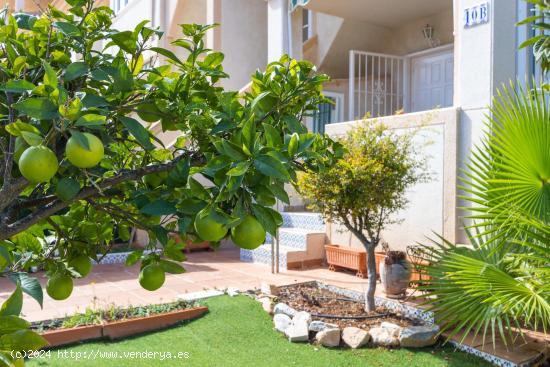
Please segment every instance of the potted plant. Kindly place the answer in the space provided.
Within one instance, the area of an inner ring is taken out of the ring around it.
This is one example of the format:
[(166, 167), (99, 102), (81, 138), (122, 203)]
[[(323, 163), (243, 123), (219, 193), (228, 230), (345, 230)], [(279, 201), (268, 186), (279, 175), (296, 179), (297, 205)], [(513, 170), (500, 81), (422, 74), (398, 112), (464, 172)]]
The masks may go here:
[(411, 275), (411, 266), (407, 259), (406, 253), (402, 251), (388, 251), (384, 259), (380, 265), (380, 277), (386, 296), (390, 298), (401, 298), (406, 295), (406, 291), (408, 287)]
[(379, 278), (380, 275), (380, 265), (383, 261), (386, 255), (390, 250), (388, 243), (385, 241), (381, 241), (380, 248), (381, 246), (382, 251), (377, 251), (376, 250), (375, 255), (376, 271)]

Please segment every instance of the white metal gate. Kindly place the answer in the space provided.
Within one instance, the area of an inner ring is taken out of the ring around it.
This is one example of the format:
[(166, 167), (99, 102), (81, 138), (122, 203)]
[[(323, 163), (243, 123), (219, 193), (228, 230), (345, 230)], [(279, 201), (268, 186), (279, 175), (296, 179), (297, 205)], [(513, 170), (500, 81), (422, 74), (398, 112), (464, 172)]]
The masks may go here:
[(349, 57), (349, 120), (363, 119), (365, 116), (376, 117), (391, 115), (405, 107), (404, 104), (405, 99), (404, 92), (407, 87), (407, 82), (405, 70), (406, 66), (406, 58), (392, 55), (366, 52), (351, 50)]

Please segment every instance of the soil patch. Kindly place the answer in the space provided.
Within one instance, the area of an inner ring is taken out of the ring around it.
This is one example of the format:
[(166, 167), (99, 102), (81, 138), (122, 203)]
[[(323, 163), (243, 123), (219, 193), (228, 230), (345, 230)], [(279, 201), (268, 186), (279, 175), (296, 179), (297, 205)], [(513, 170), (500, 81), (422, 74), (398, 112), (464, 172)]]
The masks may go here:
[(326, 289), (320, 288), (316, 285), (306, 283), (279, 287), (278, 301), (286, 304), (299, 311), (306, 311), (312, 314), (312, 319), (335, 324), (342, 328), (352, 326), (367, 330), (374, 327), (378, 327), (381, 322), (390, 322), (405, 327), (423, 324), (420, 321), (408, 319), (404, 317), (400, 314), (394, 313), (383, 307), (378, 307), (374, 313), (369, 313), (365, 312), (363, 302), (356, 301)]

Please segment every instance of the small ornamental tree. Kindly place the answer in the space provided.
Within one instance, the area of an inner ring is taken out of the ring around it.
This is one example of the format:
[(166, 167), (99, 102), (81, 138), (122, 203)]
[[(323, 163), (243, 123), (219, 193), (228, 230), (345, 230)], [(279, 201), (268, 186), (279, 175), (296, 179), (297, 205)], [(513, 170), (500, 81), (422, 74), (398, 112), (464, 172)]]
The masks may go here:
[[(325, 100), (320, 91), (327, 76), (316, 75), (313, 64), (284, 57), (252, 75), (252, 88), (244, 95), (222, 89), (217, 83), (227, 76), (222, 68), (223, 54), (205, 48), (203, 38), (210, 26), (182, 25), (183, 38), (173, 42), (174, 47), (183, 48), (189, 56), (181, 60), (170, 50), (154, 46), (163, 34), (142, 22), (132, 31), (120, 32), (111, 28), (113, 13), (108, 7), (94, 7), (93, 0), (67, 0), (71, 8), (65, 13), (50, 6), (41, 17), (21, 14), (1, 17), (0, 30), (0, 276), (10, 277), (18, 286), (0, 312), (0, 357), (0, 365), (12, 363), (13, 359), (4, 351), (38, 349), (44, 341), (25, 328), (29, 325), (15, 316), (21, 311), (22, 291), (42, 302), (42, 291), (37, 281), (25, 273), (33, 266), (45, 267), (49, 280), (46, 289), (53, 299), (64, 299), (71, 294), (73, 278), (89, 273), (91, 259), (108, 252), (115, 234), (128, 241), (131, 227), (146, 230), (150, 237), (149, 250), (160, 244), (160, 252), (135, 251), (128, 257), (127, 264), (141, 263), (140, 284), (151, 291), (162, 285), (165, 272), (180, 273), (184, 269), (177, 263), (183, 260), (182, 245), (175, 242), (170, 235), (208, 240), (214, 244), (232, 235), (234, 242), (243, 247), (257, 247), (267, 232), (274, 234), (282, 222), (280, 214), (271, 208), (276, 199), (289, 202), (283, 184), (295, 181), (298, 169), (318, 170), (333, 163), (340, 145), (320, 135), (309, 133), (300, 121)], [(178, 137), (172, 147), (165, 147), (152, 132), (151, 126), (177, 133)], [(26, 344), (21, 344), (20, 334), (6, 337), (8, 332), (25, 333)]]
[(311, 206), (322, 213), (331, 222), (342, 224), (358, 238), (365, 248), (367, 253), (368, 288), (366, 295), (366, 309), (370, 312), (375, 310), (374, 298), (376, 283), (375, 247), (379, 244), (381, 232), (387, 225), (398, 222), (394, 215), (407, 205), (406, 190), (415, 184), (428, 178), (424, 170), (425, 160), (417, 156), (413, 142), (414, 133), (398, 134), (375, 122), (365, 122), (349, 131), (341, 142), (347, 150), (342, 159), (337, 161), (330, 169), (316, 172), (309, 171), (302, 175), (299, 181), (300, 193), (312, 202)]

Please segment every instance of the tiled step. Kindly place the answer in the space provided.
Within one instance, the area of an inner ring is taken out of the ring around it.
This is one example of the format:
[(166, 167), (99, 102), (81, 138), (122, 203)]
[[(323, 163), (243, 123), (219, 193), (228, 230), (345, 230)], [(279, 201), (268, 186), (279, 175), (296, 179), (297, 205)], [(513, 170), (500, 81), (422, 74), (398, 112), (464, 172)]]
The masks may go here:
[(279, 228), (279, 242), (280, 246), (288, 247), (297, 249), (302, 250), (307, 250), (309, 241), (324, 241), (325, 234), (324, 231), (306, 229), (298, 228)]
[[(316, 264), (320, 264), (324, 258), (325, 225), (322, 217), (319, 213), (299, 212), (283, 212), (283, 225), (279, 230), (279, 263), (281, 268), (299, 268)], [(271, 264), (271, 243), (273, 243), (273, 237), (267, 234), (266, 239), (266, 243), (255, 250), (241, 250), (240, 257), (242, 261), (267, 264)]]
[[(265, 264), (271, 264), (271, 244), (265, 244), (254, 250), (248, 250), (240, 249), (240, 260), (245, 262), (249, 262)], [(280, 268), (287, 269), (287, 262), (291, 262), (295, 257), (301, 255), (299, 254), (305, 251), (301, 251), (291, 248), (280, 246), (279, 251), (279, 264)]]
[(320, 213), (300, 212), (282, 212), (281, 214), (283, 218), (283, 228), (296, 228), (323, 231), (325, 230), (325, 225), (323, 217)]

